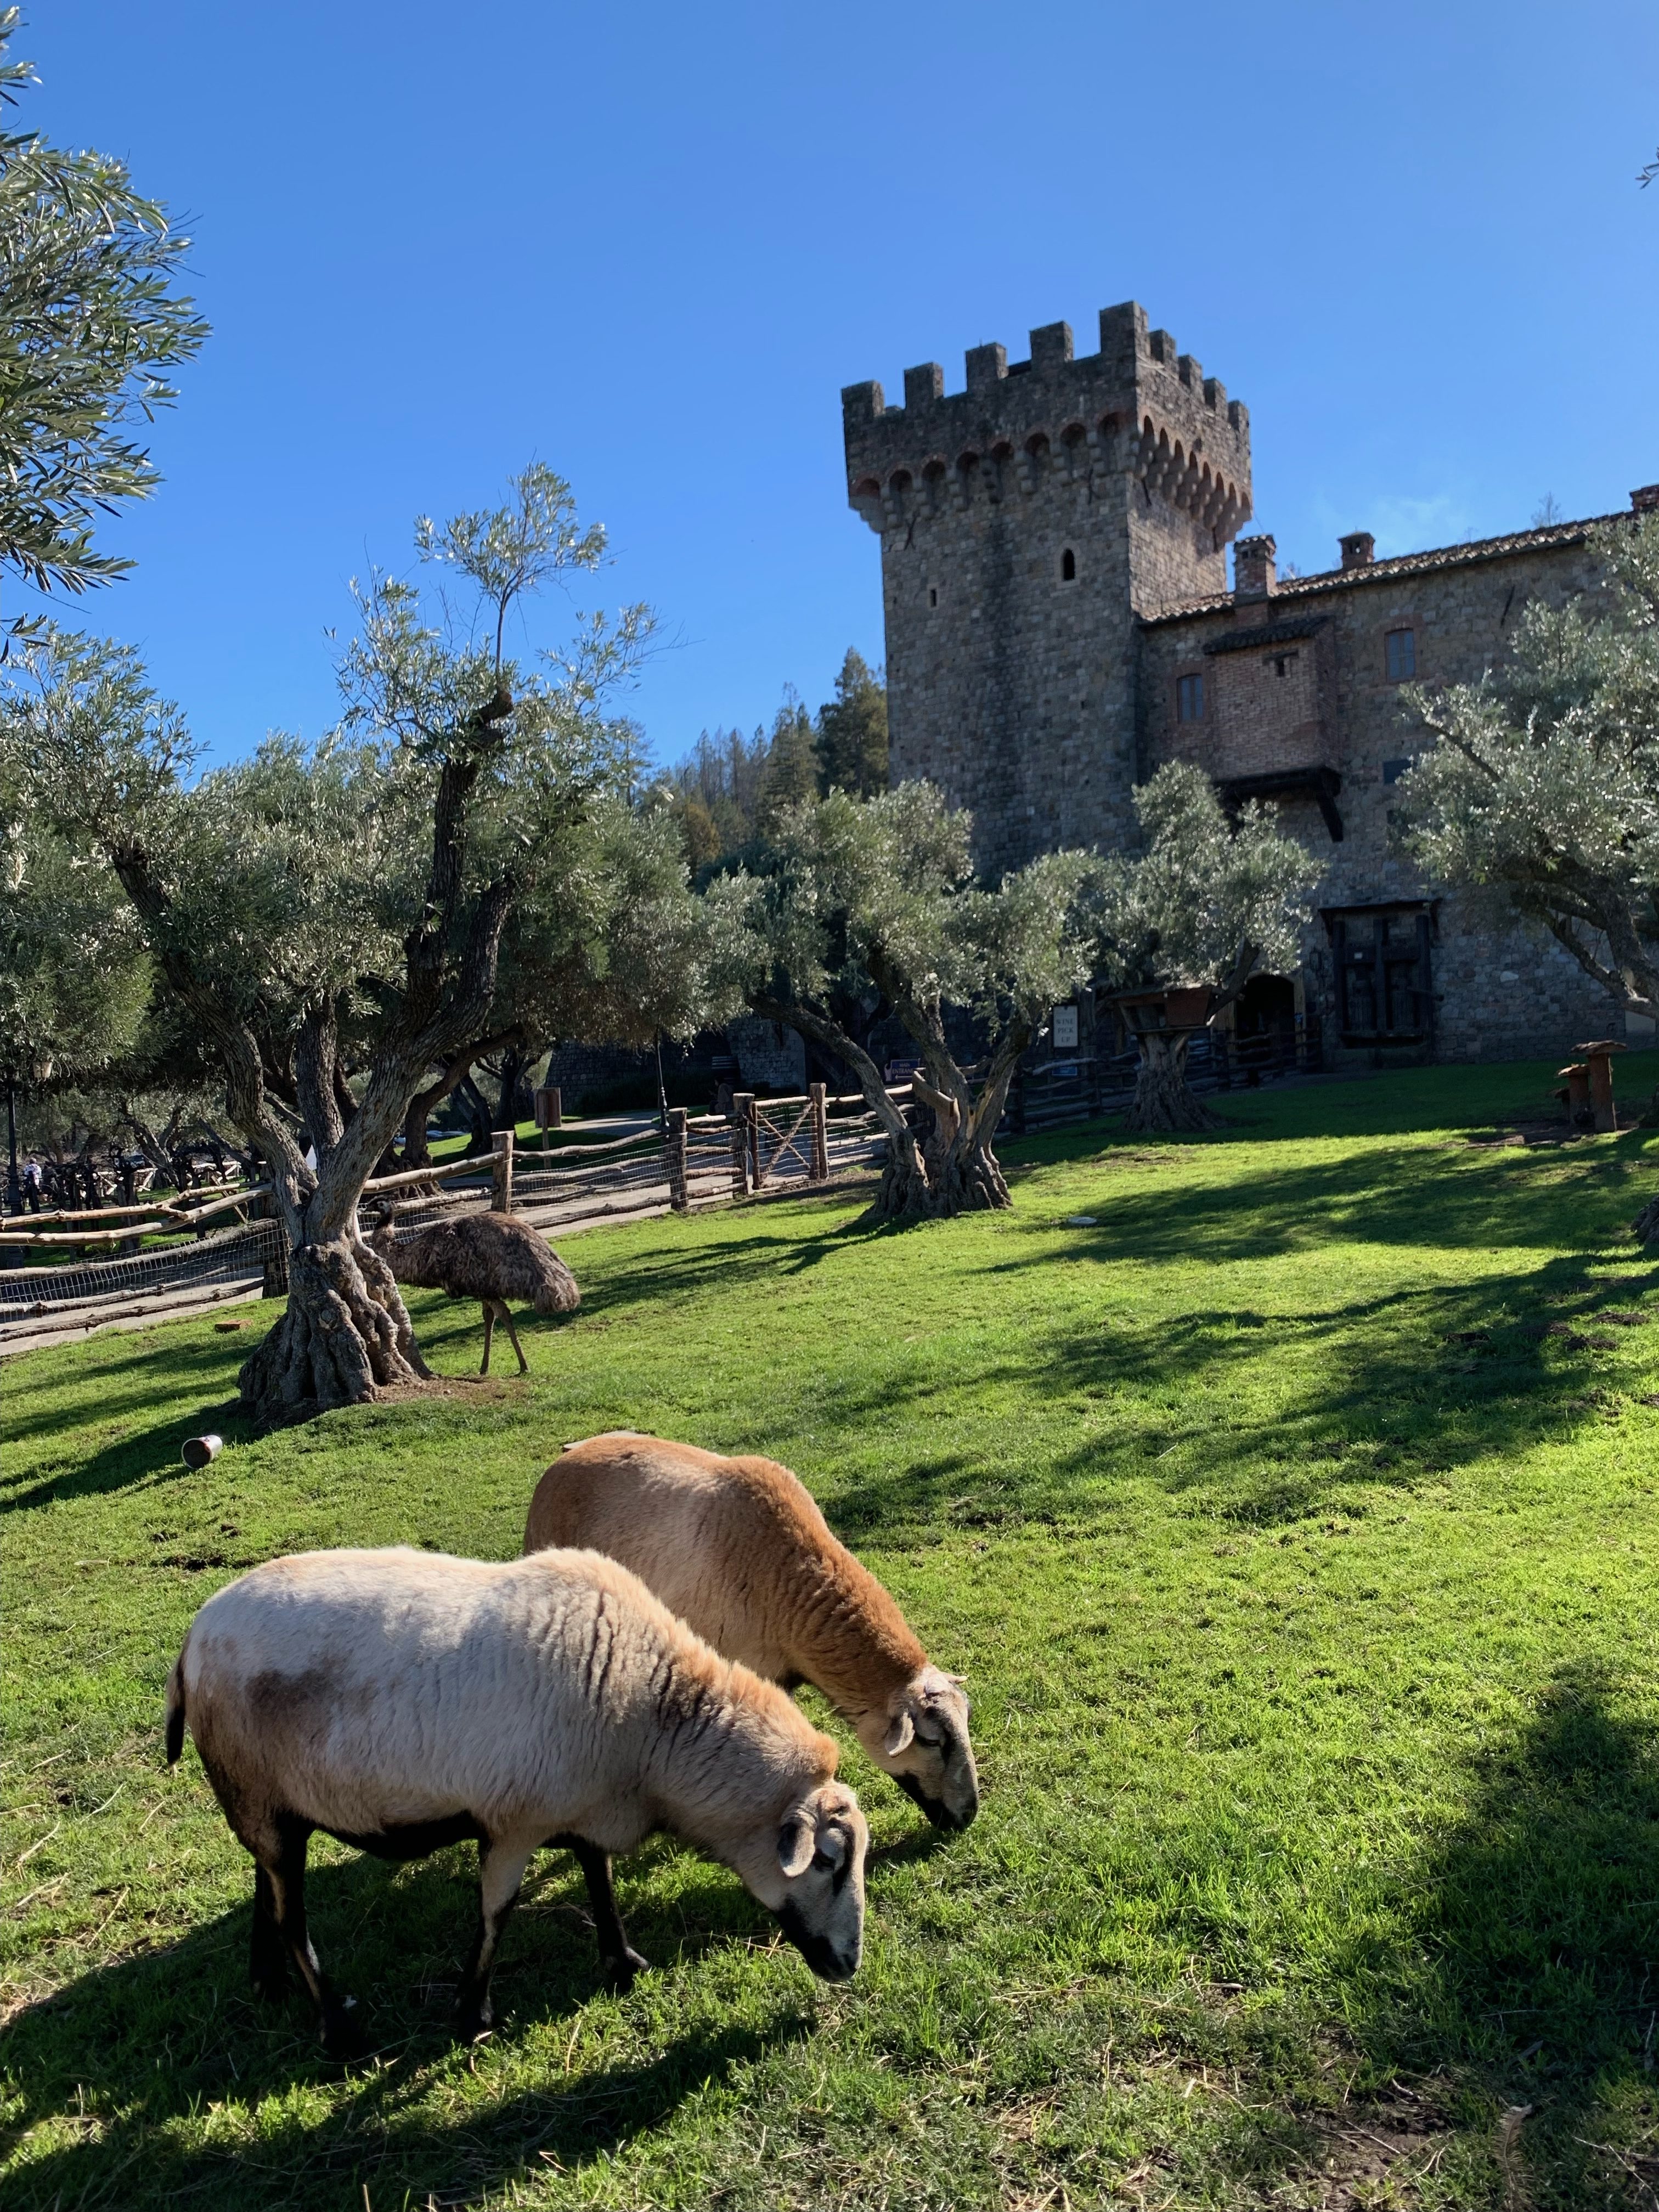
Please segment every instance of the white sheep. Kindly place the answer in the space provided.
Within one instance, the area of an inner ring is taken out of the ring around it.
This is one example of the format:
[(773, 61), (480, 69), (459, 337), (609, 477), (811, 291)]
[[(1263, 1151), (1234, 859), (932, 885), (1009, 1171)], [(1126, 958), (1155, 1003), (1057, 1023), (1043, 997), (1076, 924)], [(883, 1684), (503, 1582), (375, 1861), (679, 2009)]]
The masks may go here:
[(724, 1656), (788, 1688), (809, 1680), (852, 1723), (866, 1750), (940, 1827), (965, 1828), (978, 1812), (978, 1784), (962, 1680), (934, 1668), (890, 1594), (834, 1536), (812, 1498), (789, 1470), (763, 1457), (724, 1457), (687, 1444), (620, 1431), (568, 1445), (538, 1483), (529, 1511), (524, 1550), (575, 1545), (603, 1552), (633, 1570), (668, 1607)]
[(866, 1825), (852, 1791), (834, 1779), (838, 1751), (779, 1690), (710, 1651), (625, 1568), (588, 1552), (556, 1551), (499, 1565), (398, 1548), (304, 1553), (263, 1565), (216, 1594), (196, 1615), (167, 1685), (167, 1756), (176, 1761), (187, 1725), (231, 1828), (256, 1860), (252, 1973), (257, 1992), (279, 1996), (290, 1956), (319, 2012), (325, 2048), (343, 2054), (357, 2045), (348, 2008), (325, 1979), (307, 1934), (303, 1888), (307, 1840), (317, 1828), (389, 1860), (413, 1859), (469, 1836), (480, 1844), (480, 1921), (455, 2006), (460, 2033), (473, 2037), (490, 2026), (489, 1973), (496, 1946), (533, 1851), (544, 1843), (570, 1847), (586, 1872), (602, 1955), (624, 1985), (646, 1962), (627, 1945), (611, 1884), (610, 1854), (633, 1850), (654, 1828), (669, 1827), (732, 1868), (821, 1977), (842, 1981), (857, 1971), (861, 1946)]

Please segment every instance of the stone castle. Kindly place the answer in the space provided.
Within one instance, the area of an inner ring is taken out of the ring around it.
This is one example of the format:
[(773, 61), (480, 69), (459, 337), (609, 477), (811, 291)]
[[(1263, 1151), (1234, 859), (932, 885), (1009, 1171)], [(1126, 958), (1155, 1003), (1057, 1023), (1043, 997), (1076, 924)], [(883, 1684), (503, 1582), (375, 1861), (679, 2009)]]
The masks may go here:
[[(1326, 1064), (1401, 1058), (1498, 1059), (1561, 1052), (1593, 1036), (1625, 1036), (1626, 1019), (1559, 945), (1419, 878), (1388, 848), (1389, 787), (1408, 764), (1414, 740), (1401, 685), (1474, 680), (1501, 657), (1521, 606), (1539, 595), (1557, 604), (1598, 580), (1589, 522), (1565, 523), (1382, 561), (1364, 530), (1340, 539), (1340, 566), (1316, 575), (1278, 578), (1272, 537), (1237, 535), (1253, 515), (1249, 411), (1133, 302), (1101, 312), (1098, 353), (1078, 357), (1066, 324), (1032, 331), (1029, 360), (1010, 363), (1000, 343), (968, 353), (965, 391), (947, 396), (937, 363), (905, 371), (903, 408), (886, 407), (879, 383), (856, 384), (842, 393), (849, 501), (881, 538), (892, 779), (927, 777), (974, 815), (976, 860), (995, 872), (1061, 845), (1119, 848), (1134, 836), (1131, 787), (1170, 758), (1195, 761), (1231, 802), (1265, 800), (1326, 865), (1297, 975), (1255, 981), (1235, 1017), (1241, 1028), (1318, 1040)], [(1638, 507), (1659, 504), (1656, 486), (1632, 495)]]

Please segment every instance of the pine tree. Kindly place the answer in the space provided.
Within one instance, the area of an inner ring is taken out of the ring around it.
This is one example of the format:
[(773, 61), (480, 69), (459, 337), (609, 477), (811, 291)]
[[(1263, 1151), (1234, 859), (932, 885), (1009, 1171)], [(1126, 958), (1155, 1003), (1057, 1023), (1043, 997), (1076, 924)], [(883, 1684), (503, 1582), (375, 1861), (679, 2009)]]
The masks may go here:
[(835, 699), (821, 707), (818, 718), (821, 789), (840, 788), (861, 798), (886, 791), (889, 785), (889, 750), (886, 692), (882, 680), (856, 650), (849, 647), (836, 681)]

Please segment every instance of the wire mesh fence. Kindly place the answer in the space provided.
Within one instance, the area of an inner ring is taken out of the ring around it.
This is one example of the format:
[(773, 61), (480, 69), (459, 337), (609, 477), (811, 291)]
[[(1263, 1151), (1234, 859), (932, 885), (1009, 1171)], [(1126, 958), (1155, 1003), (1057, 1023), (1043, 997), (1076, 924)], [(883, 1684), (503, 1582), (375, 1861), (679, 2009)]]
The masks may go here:
[(194, 1240), (145, 1249), (128, 1256), (52, 1266), (0, 1268), (0, 1340), (9, 1345), (66, 1328), (100, 1326), (105, 1321), (220, 1298), (253, 1289), (279, 1293), (287, 1284), (288, 1241), (278, 1222), (267, 1220), (236, 1226)]

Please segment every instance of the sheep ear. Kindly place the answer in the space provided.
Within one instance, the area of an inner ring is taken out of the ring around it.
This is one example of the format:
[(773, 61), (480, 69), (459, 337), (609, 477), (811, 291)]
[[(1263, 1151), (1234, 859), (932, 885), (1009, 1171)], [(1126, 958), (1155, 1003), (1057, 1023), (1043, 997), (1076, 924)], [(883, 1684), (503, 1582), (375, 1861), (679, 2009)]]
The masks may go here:
[(815, 1826), (811, 1819), (800, 1814), (794, 1814), (784, 1823), (779, 1835), (779, 1860), (781, 1869), (787, 1878), (793, 1879), (804, 1873), (811, 1863), (815, 1847)]
[(913, 1719), (908, 1711), (902, 1711), (890, 1719), (884, 1741), (884, 1753), (890, 1757), (896, 1756), (908, 1747), (913, 1740), (915, 1733)]

